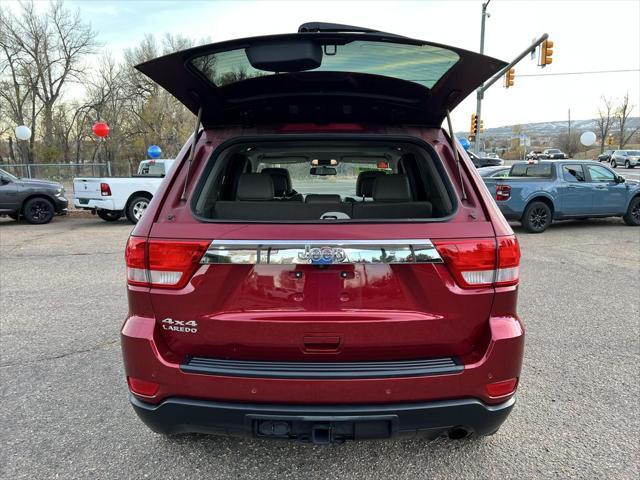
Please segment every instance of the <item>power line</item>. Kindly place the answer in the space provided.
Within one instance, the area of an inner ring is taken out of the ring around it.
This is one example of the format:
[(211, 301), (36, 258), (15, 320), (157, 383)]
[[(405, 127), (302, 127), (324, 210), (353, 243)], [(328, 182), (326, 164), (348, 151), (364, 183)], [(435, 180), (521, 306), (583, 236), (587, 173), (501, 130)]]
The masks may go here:
[(635, 72), (639, 72), (640, 69), (621, 69), (619, 70), (608, 70), (590, 71), (568, 72), (549, 73), (529, 74), (516, 74), (515, 77), (536, 77), (551, 76), (574, 75), (601, 74), (606, 73), (618, 73)]

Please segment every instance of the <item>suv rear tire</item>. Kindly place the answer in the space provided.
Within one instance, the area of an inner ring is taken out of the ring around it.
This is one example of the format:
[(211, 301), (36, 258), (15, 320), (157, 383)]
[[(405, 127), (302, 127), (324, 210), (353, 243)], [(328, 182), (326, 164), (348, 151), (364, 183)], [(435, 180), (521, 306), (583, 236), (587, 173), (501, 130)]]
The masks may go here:
[(53, 203), (47, 199), (42, 197), (36, 197), (27, 201), (24, 206), (22, 214), (27, 222), (31, 224), (45, 224), (50, 222), (53, 218), (55, 211)]
[(640, 197), (634, 197), (630, 203), (626, 213), (623, 217), (625, 223), (630, 226), (640, 226)]
[(146, 210), (151, 200), (148, 196), (139, 195), (130, 200), (126, 210), (126, 214), (127, 218), (131, 223), (136, 224), (140, 219)]
[(523, 215), (521, 222), (526, 231), (530, 233), (541, 233), (548, 228), (552, 221), (552, 215), (551, 210), (546, 203), (538, 201), (534, 201), (527, 206)]

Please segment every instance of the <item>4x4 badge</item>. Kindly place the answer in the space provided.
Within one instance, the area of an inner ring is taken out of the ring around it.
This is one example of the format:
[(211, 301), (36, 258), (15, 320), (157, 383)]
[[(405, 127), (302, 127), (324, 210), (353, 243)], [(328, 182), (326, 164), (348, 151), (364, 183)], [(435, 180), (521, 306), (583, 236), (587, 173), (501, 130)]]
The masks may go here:
[(163, 329), (176, 332), (189, 333), (197, 333), (197, 329), (198, 325), (196, 321), (193, 320), (189, 321), (175, 320), (170, 318), (166, 318), (161, 321)]

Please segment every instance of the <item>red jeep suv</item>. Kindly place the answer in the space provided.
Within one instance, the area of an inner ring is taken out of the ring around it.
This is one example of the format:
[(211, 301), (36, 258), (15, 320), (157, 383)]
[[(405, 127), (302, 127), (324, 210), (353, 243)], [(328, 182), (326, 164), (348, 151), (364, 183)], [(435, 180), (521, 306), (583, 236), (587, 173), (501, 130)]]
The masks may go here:
[(516, 312), (520, 254), (516, 238), (484, 186), (473, 165), (451, 133), (450, 111), (480, 84), (503, 68), (504, 62), (464, 50), (357, 27), (310, 22), (300, 27), (299, 33), (242, 39), (193, 48), (140, 64), (135, 68), (169, 91), (198, 117), (194, 131), (126, 245), (129, 312), (122, 330), (122, 347), (131, 403), (139, 417), (154, 431), (169, 434), (185, 432), (244, 434), (262, 438), (293, 439), (321, 444), (408, 434), (457, 438), (496, 433), (514, 405), (523, 354), (524, 330)]

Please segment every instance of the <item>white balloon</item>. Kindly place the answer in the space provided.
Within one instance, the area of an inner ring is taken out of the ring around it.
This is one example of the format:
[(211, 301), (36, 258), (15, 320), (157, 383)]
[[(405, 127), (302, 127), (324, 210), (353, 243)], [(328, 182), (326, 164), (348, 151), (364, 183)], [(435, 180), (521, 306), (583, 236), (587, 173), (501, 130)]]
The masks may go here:
[(19, 140), (29, 140), (31, 137), (32, 133), (29, 127), (25, 126), (26, 125), (22, 125), (17, 127), (16, 126), (15, 132), (16, 138)]
[(596, 140), (596, 135), (595, 133), (590, 131), (586, 131), (581, 134), (580, 138), (580, 142), (585, 146), (590, 146), (594, 144)]

